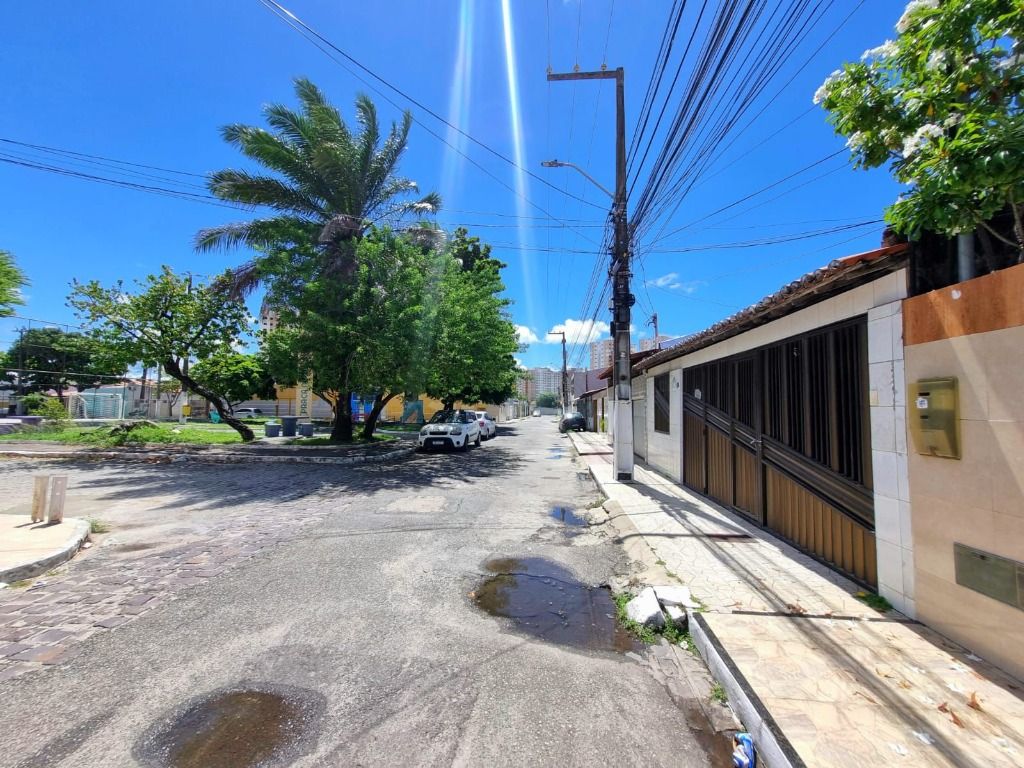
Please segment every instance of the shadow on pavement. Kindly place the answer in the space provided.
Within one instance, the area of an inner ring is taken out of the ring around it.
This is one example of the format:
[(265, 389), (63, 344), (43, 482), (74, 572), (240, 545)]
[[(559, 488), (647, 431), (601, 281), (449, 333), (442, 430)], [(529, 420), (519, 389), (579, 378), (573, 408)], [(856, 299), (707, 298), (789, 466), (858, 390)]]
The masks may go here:
[(500, 438), (464, 453), (452, 452), (415, 454), (395, 461), (359, 465), (295, 464), (212, 464), (200, 462), (145, 464), (128, 461), (33, 460), (28, 471), (35, 473), (69, 473), (71, 493), (75, 487), (89, 489), (90, 495), (101, 500), (143, 500), (147, 497), (164, 497), (153, 509), (166, 509), (182, 507), (213, 508), (251, 503), (264, 505), (275, 500), (291, 502), (313, 494), (337, 495), (346, 493), (373, 494), (380, 491), (414, 488), (423, 489), (469, 483), (481, 479), (511, 475), (519, 471), (524, 462), (512, 445), (503, 445)]

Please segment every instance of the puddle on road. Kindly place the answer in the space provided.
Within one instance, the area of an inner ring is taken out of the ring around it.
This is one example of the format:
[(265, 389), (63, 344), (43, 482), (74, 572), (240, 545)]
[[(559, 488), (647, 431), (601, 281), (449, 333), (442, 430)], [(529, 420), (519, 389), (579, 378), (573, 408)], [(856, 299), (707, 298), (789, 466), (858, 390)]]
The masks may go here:
[(326, 700), (318, 694), (300, 689), (242, 688), (214, 693), (191, 704), (169, 722), (162, 723), (141, 741), (135, 754), (146, 765), (161, 768), (266, 768), (289, 765), (315, 743), (315, 737)]
[(549, 516), (562, 523), (569, 526), (587, 526), (589, 521), (579, 515), (571, 507), (555, 506), (550, 509)]
[(503, 558), (488, 561), (484, 567), (494, 575), (477, 588), (474, 597), (477, 606), (493, 616), (510, 619), (519, 631), (559, 645), (594, 651), (611, 651), (621, 653), (641, 650), (643, 646), (635, 637), (619, 626), (615, 618), (615, 607), (608, 588), (589, 587), (577, 581), (569, 571), (554, 562), (539, 558)]
[(685, 720), (692, 736), (708, 758), (709, 765), (713, 768), (731, 768), (734, 764), (732, 760), (733, 747), (732, 738), (734, 731), (717, 732), (708, 717), (701, 709), (699, 705), (691, 701), (685, 706), (681, 707), (684, 713)]

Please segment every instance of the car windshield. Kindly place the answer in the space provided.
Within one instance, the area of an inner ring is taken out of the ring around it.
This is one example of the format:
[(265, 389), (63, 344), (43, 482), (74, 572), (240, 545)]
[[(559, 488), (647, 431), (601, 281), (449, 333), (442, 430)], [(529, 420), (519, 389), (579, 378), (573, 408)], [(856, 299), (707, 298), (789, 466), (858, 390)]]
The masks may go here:
[(433, 415), (429, 421), (432, 424), (440, 424), (461, 423), (463, 420), (458, 412), (452, 411), (439, 411)]

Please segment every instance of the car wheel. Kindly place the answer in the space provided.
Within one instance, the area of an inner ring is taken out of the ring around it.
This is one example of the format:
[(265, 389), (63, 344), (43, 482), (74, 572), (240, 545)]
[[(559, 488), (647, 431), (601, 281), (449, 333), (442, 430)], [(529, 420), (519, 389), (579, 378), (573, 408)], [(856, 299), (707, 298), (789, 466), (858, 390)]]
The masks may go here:
[(475, 443), (476, 448), (477, 447), (481, 447), (480, 446), (482, 443), (481, 435), (478, 433)]
[(469, 450), (470, 443), (467, 437), (466, 441), (457, 449), (461, 452), (465, 452)]

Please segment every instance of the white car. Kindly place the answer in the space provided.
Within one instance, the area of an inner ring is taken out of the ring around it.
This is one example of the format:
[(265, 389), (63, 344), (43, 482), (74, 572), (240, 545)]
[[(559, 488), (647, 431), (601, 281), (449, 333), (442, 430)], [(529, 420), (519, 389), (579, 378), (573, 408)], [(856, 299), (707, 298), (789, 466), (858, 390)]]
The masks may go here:
[(493, 416), (485, 411), (476, 411), (477, 422), (480, 428), (482, 439), (487, 440), (496, 436), (496, 422)]
[(471, 443), (479, 446), (481, 442), (481, 431), (474, 411), (461, 410), (440, 411), (434, 414), (418, 434), (417, 445), (420, 450), (452, 448), (466, 451)]
[(258, 408), (245, 407), (243, 408), (238, 408), (234, 410), (233, 415), (238, 418), (253, 418), (262, 417), (263, 415), (262, 409)]

